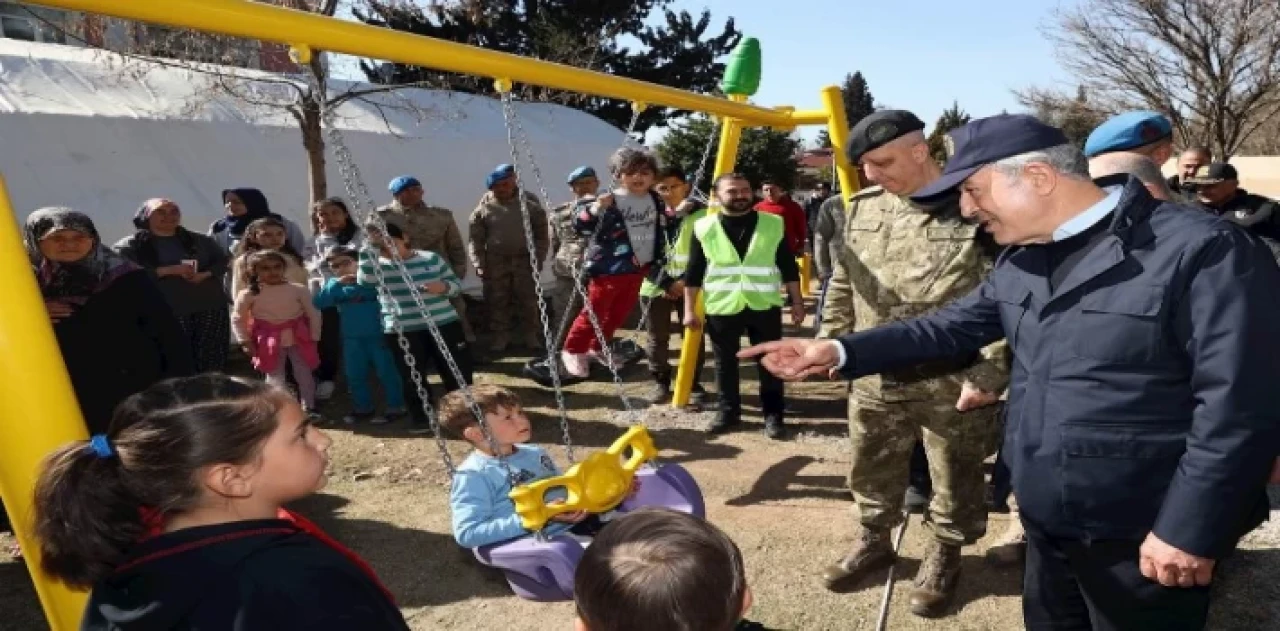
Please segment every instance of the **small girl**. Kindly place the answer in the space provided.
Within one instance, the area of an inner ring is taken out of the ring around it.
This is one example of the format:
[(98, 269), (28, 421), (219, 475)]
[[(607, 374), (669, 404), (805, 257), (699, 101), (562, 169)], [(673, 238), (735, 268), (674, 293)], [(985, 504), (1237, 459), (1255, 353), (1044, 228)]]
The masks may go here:
[(164, 381), (126, 399), (116, 410), (108, 433), (65, 445), (43, 462), (35, 493), (35, 530), (44, 571), (72, 587), (91, 589), (81, 629), (332, 629), (405, 630), (409, 628), (388, 591), (365, 562), (302, 518), (281, 508), (325, 487), (330, 439), (310, 424), (297, 404), (277, 388), (215, 373)]
[[(433, 252), (412, 250), (400, 226), (387, 222), (385, 237), (367, 225), (369, 244), (361, 253), (358, 282), (379, 290), (379, 273), (386, 285), (379, 292), (385, 340), (390, 348), (399, 349), (398, 326), (404, 334), (419, 371), (429, 362), (435, 364), (448, 393), (472, 383), (472, 357), (459, 316), (449, 300), (461, 294), (461, 283), (443, 258)], [(393, 352), (406, 394), (410, 399), (412, 419), (416, 426), (410, 433), (426, 433), (430, 427), (411, 372), (401, 352)], [(451, 356), (463, 377), (461, 384), (448, 367), (446, 355)], [(444, 342), (443, 348), (436, 344), (428, 322), (435, 324)], [(419, 307), (410, 290), (411, 285), (417, 287), (425, 309)], [(392, 256), (400, 259), (409, 276), (406, 280)], [(430, 398), (434, 397), (424, 378), (422, 385)]]
[(308, 286), (308, 273), (303, 264), (303, 258), (289, 242), (286, 224), (272, 217), (254, 220), (246, 229), (244, 238), (236, 247), (236, 258), (233, 268), (233, 277), (231, 287), (231, 296), (236, 298), (249, 284), (248, 256), (259, 251), (270, 250), (282, 253), (286, 262), (285, 277), (288, 282), (300, 284), (304, 286)]
[(319, 363), (316, 341), (321, 333), (321, 315), (312, 302), (311, 295), (304, 285), (289, 282), (285, 277), (286, 257), (275, 250), (263, 250), (248, 255), (249, 287), (237, 294), (233, 308), (232, 323), (237, 340), (252, 359), (255, 368), (266, 375), (267, 382), (282, 388), (286, 387), (286, 370), (291, 364), (293, 377), (297, 384), (303, 408), (314, 418), (315, 398), (315, 383), (312, 373)]
[[(340, 312), (340, 334), (342, 338), (343, 365), (354, 408), (353, 412), (344, 418), (344, 423), (353, 424), (361, 421), (382, 424), (404, 415), (406, 411), (402, 384), (393, 353), (399, 352), (399, 346), (389, 347), (383, 337), (378, 291), (373, 286), (357, 284), (359, 251), (347, 246), (335, 246), (328, 250), (327, 261), (333, 275), (316, 294), (313, 301), (316, 307), (326, 313), (331, 309)], [(386, 417), (376, 417), (369, 382), (370, 370), (376, 373), (386, 399)], [(331, 332), (325, 331), (322, 336), (327, 339)]]
[[(317, 294), (333, 276), (326, 256), (333, 247), (342, 246), (358, 249), (363, 245), (363, 236), (356, 223), (352, 219), (348, 208), (342, 198), (332, 197), (315, 203), (312, 207), (311, 222), (313, 234), (303, 251), (304, 264), (309, 274), (308, 282), (313, 294)], [(342, 344), (346, 336), (342, 334), (339, 311), (334, 305), (322, 309), (322, 341), (319, 346), (320, 366), (315, 372), (317, 383), (317, 398), (322, 401), (330, 398), (335, 390), (335, 380), (343, 352)]]

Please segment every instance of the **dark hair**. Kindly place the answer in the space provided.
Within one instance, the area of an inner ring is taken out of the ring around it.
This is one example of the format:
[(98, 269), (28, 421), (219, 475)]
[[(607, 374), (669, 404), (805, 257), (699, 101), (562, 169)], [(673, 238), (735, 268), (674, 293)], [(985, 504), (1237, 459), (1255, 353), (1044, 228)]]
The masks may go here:
[(250, 291), (255, 295), (260, 293), (260, 286), (256, 271), (256, 266), (264, 261), (273, 259), (279, 262), (282, 266), (287, 268), (287, 263), (283, 255), (279, 252), (272, 250), (261, 250), (246, 255), (243, 267), (243, 272)]
[(221, 463), (245, 464), (260, 456), (262, 444), (277, 429), (277, 415), (287, 398), (284, 393), (266, 384), (213, 373), (163, 381), (124, 400), (115, 410), (107, 436), (114, 454), (104, 459), (95, 453), (86, 441), (69, 442), (45, 459), (35, 488), (35, 532), (40, 548), (43, 571), (73, 587), (89, 587), (110, 575), (131, 549), (146, 535), (143, 510), (152, 511), (159, 520), (191, 510), (203, 498), (198, 473), (204, 467)]
[(658, 174), (658, 179), (674, 178), (679, 180), (684, 183), (688, 183), (688, 180), (684, 171), (684, 170), (677, 166), (669, 166), (662, 169)]
[(744, 174), (736, 172), (732, 172), (730, 173), (726, 173), (719, 176), (713, 181), (713, 190), (717, 190), (722, 182), (734, 180), (739, 180), (746, 181), (750, 185), (751, 183), (749, 178)]
[(246, 228), (243, 239), (239, 245), (241, 254), (252, 254), (265, 248), (257, 242), (256, 236), (258, 231), (268, 227), (277, 227), (286, 233), (286, 242), (277, 250), (292, 257), (298, 265), (302, 265), (304, 261), (302, 257), (287, 240), (288, 228), (282, 220), (271, 217), (266, 217), (252, 221)]
[[(394, 238), (403, 240), (407, 243), (411, 243), (404, 233), (403, 229), (397, 224), (391, 221), (384, 220), (385, 233), (388, 238)], [(383, 233), (384, 228), (374, 221), (370, 221), (366, 226), (366, 232), (371, 236)]]
[(669, 631), (731, 631), (741, 619), (747, 586), (741, 552), (734, 542), (717, 527), (695, 516), (663, 508), (645, 508), (616, 518), (605, 527), (586, 550), (575, 572), (574, 591), (578, 615), (591, 631), (647, 631), (654, 628)]
[(340, 245), (329, 248), (325, 253), (325, 262), (332, 263), (335, 258), (345, 257), (350, 258), (358, 263), (359, 259), (359, 252), (354, 248), (344, 245)]
[(786, 189), (775, 179), (771, 178), (764, 178), (761, 183), (761, 187), (762, 187), (771, 185)]
[(333, 206), (342, 210), (346, 217), (346, 224), (337, 235), (338, 244), (346, 245), (357, 235), (358, 228), (345, 202), (340, 197), (330, 197), (313, 203), (311, 210), (310, 220), (314, 235), (320, 235), (320, 224), (318, 218), (319, 211), (326, 206)]
[[(456, 390), (443, 396), (439, 403), (437, 413), (440, 426), (459, 437), (463, 437), (463, 433), (468, 427), (478, 426), (479, 422), (461, 390)], [(490, 384), (479, 384), (470, 387), (470, 395), (480, 409), (485, 414), (494, 414), (502, 407), (510, 409), (521, 407), (520, 399), (515, 393), (503, 387)]]
[(616, 150), (610, 160), (610, 170), (616, 175), (635, 173), (645, 169), (651, 170), (656, 177), (660, 169), (659, 162), (653, 154), (645, 150), (627, 147)]

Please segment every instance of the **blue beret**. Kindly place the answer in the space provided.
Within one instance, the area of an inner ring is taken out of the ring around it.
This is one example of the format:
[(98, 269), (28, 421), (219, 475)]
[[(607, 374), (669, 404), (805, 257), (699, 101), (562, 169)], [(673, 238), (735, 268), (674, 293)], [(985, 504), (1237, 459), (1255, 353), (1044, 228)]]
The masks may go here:
[(513, 166), (509, 164), (501, 164), (492, 172), (486, 177), (486, 187), (491, 190), (497, 182), (508, 178), (514, 176), (515, 171)]
[(1084, 156), (1091, 158), (1104, 153), (1129, 150), (1149, 144), (1170, 136), (1172, 132), (1172, 124), (1165, 116), (1153, 111), (1133, 111), (1114, 116), (1097, 127), (1089, 136), (1084, 147)]
[(576, 169), (568, 175), (567, 183), (571, 185), (575, 182), (581, 179), (591, 177), (597, 177), (596, 173), (592, 167), (588, 166), (583, 166)]
[(388, 188), (393, 195), (398, 195), (408, 188), (421, 185), (417, 179), (411, 176), (404, 175), (397, 177), (390, 181)]

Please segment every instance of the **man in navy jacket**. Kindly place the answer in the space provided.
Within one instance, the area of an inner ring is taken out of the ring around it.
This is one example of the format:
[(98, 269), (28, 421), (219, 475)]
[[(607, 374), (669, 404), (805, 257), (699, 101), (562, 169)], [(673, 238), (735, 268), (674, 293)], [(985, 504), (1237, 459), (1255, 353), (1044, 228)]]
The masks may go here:
[(849, 379), (970, 353), (1006, 337), (1014, 356), (1004, 447), (1028, 539), (1023, 615), (1028, 629), (1200, 629), (1204, 626), (1213, 567), (1268, 513), (1265, 486), (1280, 449), (1280, 410), (1274, 394), (1280, 373), (1280, 272), (1265, 245), (1226, 221), (1152, 198), (1138, 180), (1104, 189), (1091, 182), (1084, 157), (1061, 133), (1029, 116), (1003, 115), (974, 121), (950, 134), (955, 151), (942, 177), (914, 197), (922, 202), (960, 186), (962, 211), (1008, 247), (983, 285), (967, 296), (929, 315), (847, 335), (835, 341), (783, 340), (743, 350), (742, 358), (764, 354), (764, 366), (786, 380), (829, 371)]

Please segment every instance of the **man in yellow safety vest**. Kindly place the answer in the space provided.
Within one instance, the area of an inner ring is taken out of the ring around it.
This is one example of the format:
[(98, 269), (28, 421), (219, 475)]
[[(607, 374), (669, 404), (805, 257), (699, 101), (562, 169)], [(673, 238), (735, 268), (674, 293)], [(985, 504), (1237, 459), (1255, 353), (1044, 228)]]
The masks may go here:
[[(695, 310), (699, 291), (705, 291), (706, 327), (715, 353), (717, 385), (719, 392), (719, 412), (709, 431), (716, 434), (726, 432), (740, 423), (741, 409), (737, 353), (744, 331), (753, 344), (782, 338), (782, 285), (787, 285), (792, 323), (798, 326), (804, 319), (804, 309), (796, 261), (784, 238), (785, 229), (781, 217), (753, 211), (754, 198), (752, 184), (741, 174), (731, 173), (718, 177), (713, 187), (723, 212), (704, 217), (694, 223), (695, 242), (690, 249), (689, 263), (685, 273), (685, 326), (701, 330), (702, 323)], [(777, 377), (760, 367), (760, 396), (766, 434), (776, 440), (784, 437), (784, 385)]]

